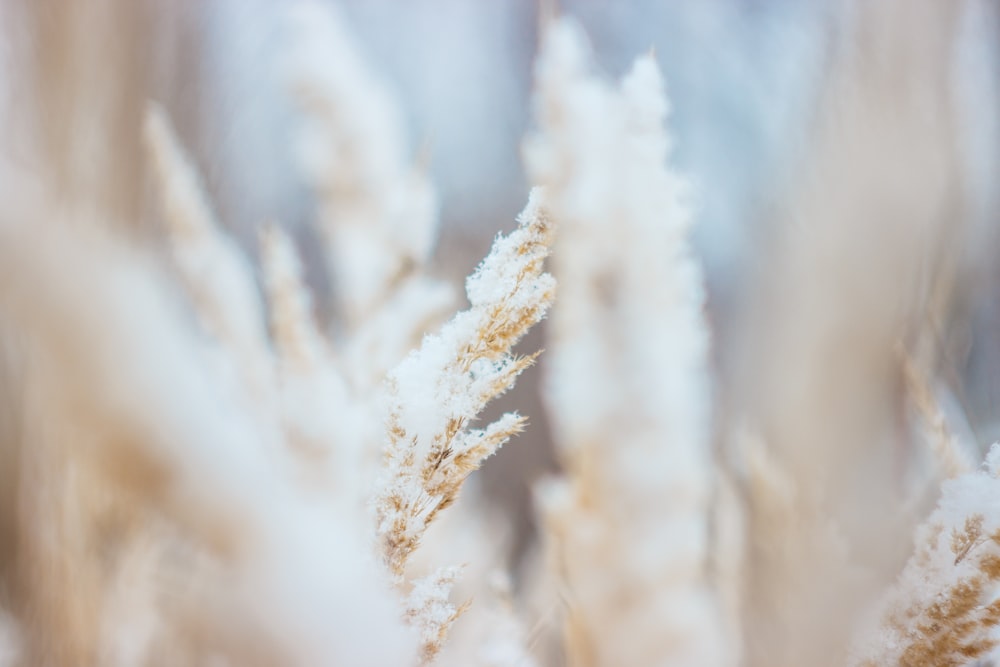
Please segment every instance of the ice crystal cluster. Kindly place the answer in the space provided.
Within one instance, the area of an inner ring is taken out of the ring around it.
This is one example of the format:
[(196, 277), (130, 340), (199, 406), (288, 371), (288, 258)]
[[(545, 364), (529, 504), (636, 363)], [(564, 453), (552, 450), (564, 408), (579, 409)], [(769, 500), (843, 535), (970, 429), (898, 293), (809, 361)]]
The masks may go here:
[[(464, 298), (446, 276), (463, 262), (458, 243), (436, 247), (444, 210), (433, 179), (434, 140), (413, 151), (412, 118), (352, 25), (368, 6), (300, 0), (274, 5), (276, 66), (252, 86), (281, 134), (280, 183), (235, 182), (250, 170), (222, 168), (169, 89), (147, 90), (119, 38), (102, 45), (102, 25), (127, 15), (138, 25), (182, 25), (184, 13), (110, 0), (92, 12), (0, 2), (0, 32), (30, 36), (1, 51), (0, 115), (12, 138), (0, 140), (0, 667), (331, 666), (593, 667), (980, 666), (1000, 661), (1000, 444), (988, 453), (974, 425), (972, 361), (976, 353), (969, 250), (952, 238), (954, 220), (986, 219), (990, 152), (963, 132), (990, 124), (960, 104), (967, 43), (994, 44), (976, 25), (1000, 25), (1000, 12), (970, 1), (838, 0), (816, 69), (818, 103), (780, 175), (740, 200), (762, 261), (729, 270), (704, 262), (696, 234), (732, 191), (723, 175), (742, 168), (733, 134), (711, 143), (733, 164), (705, 170), (694, 121), (683, 95), (722, 101), (729, 120), (749, 129), (750, 85), (737, 104), (696, 77), (677, 76), (676, 51), (640, 55), (617, 77), (605, 69), (580, 22), (542, 10), (531, 78), (521, 150), (525, 206), (465, 279)], [(693, 34), (706, 35), (775, 10), (720, 2), (661, 11)], [(239, 201), (273, 186), (293, 205), (238, 223)], [(544, 473), (529, 469), (528, 447), (553, 455)], [(175, 48), (149, 69), (167, 71), (190, 55)], [(466, 16), (458, 3), (447, 4), (446, 24)], [(569, 0), (566, 14), (598, 10)], [(10, 64), (22, 50), (30, 68)]]

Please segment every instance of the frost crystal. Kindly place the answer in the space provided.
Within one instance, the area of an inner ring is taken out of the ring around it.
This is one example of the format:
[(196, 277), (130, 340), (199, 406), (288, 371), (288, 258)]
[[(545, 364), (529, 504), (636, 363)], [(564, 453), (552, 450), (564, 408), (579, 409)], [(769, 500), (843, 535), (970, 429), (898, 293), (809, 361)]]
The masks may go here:
[[(493, 248), (466, 284), (471, 308), (456, 315), (438, 334), (426, 336), (419, 350), (412, 353), (390, 374), (385, 401), (388, 427), (384, 470), (374, 498), (378, 532), (383, 558), (397, 581), (402, 583), (408, 559), (439, 511), (454, 503), (464, 479), (524, 425), (524, 418), (512, 413), (479, 430), (469, 426), (488, 402), (512, 387), (518, 374), (533, 362), (535, 356), (517, 357), (510, 350), (530, 328), (544, 317), (554, 293), (554, 279), (542, 271), (552, 232), (547, 216), (538, 207), (537, 195), (533, 195), (516, 231), (495, 241)], [(425, 643), (425, 656), (433, 655), (438, 649)]]

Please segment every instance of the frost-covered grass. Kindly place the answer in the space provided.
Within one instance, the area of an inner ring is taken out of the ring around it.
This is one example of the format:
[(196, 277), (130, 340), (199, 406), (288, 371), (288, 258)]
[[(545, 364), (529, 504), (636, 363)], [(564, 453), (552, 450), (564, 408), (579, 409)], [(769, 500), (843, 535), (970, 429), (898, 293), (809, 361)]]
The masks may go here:
[[(62, 44), (14, 78), (15, 45), (0, 60), (40, 113), (0, 154), (0, 667), (427, 665), (499, 667), (782, 667), (796, 665), (987, 665), (1000, 654), (1000, 454), (975, 435), (960, 372), (969, 368), (970, 260), (961, 243), (984, 216), (984, 148), (969, 158), (956, 77), (968, 76), (970, 18), (992, 16), (982, 5), (911, 0), (831, 3), (829, 54), (804, 144), (768, 184), (745, 224), (761, 260), (718, 293), (695, 237), (713, 198), (732, 194), (685, 151), (680, 95), (659, 67), (672, 56), (639, 55), (620, 77), (601, 65), (582, 25), (567, 16), (542, 16), (533, 68), (529, 131), (522, 139), (526, 205), (470, 272), (461, 298), (434, 253), (442, 209), (425, 158), (412, 149), (407, 114), (350, 24), (328, 3), (300, 0), (275, 6), (282, 39), (260, 94), (281, 111), (296, 205), (240, 230), (223, 193), (229, 173), (212, 169), (177, 105), (152, 101), (113, 59), (132, 122), (104, 129), (114, 83), (96, 80), (99, 18), (0, 4), (0, 18), (19, 19), (40, 45)], [(514, 460), (530, 444), (555, 453), (551, 475), (482, 475), (500, 449)], [(740, 14), (720, 6), (690, 11), (688, 29)], [(537, 398), (516, 384), (536, 364), (541, 381)], [(134, 148), (141, 157), (124, 173), (112, 156)], [(530, 517), (509, 509), (530, 495)]]

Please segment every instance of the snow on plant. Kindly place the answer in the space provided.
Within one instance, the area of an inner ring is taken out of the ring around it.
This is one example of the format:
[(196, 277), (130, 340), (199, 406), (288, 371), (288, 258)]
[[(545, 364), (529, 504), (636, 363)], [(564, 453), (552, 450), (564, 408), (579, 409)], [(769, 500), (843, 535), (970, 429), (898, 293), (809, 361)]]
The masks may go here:
[[(511, 350), (529, 329), (543, 318), (554, 295), (554, 279), (542, 271), (553, 229), (535, 194), (519, 218), (520, 227), (506, 237), (498, 237), (488, 255), (465, 284), (471, 308), (456, 315), (438, 334), (426, 337), (419, 350), (411, 354), (389, 376), (387, 416), (389, 442), (385, 454), (385, 472), (376, 496), (377, 531), (385, 561), (393, 575), (401, 581), (412, 552), (418, 547), (426, 529), (440, 511), (453, 504), (466, 477), (524, 425), (525, 419), (513, 412), (478, 430), (470, 425), (490, 400), (510, 389), (521, 372), (533, 363), (537, 355), (517, 356)], [(458, 611), (438, 617), (442, 629), (431, 638), (441, 636)], [(433, 581), (443, 586), (455, 578), (450, 568), (447, 576), (433, 574)], [(425, 645), (430, 657), (439, 649), (440, 638)], [(426, 598), (426, 581), (415, 585), (414, 593)]]
[(552, 532), (567, 595), (572, 657), (582, 665), (727, 665), (726, 641), (707, 576), (709, 503), (712, 471), (708, 438), (707, 331), (700, 314), (705, 294), (686, 237), (691, 221), (684, 180), (666, 167), (670, 145), (663, 123), (667, 110), (661, 77), (651, 56), (640, 58), (617, 89), (589, 72), (583, 38), (574, 24), (561, 21), (548, 30), (537, 66), (538, 131), (526, 145), (527, 164), (535, 181), (546, 186), (545, 203), (560, 228), (552, 265), (562, 287), (550, 328), (551, 348), (546, 388), (568, 477), (546, 487), (542, 496), (546, 524)]
[(853, 664), (865, 667), (881, 665), (939, 665), (943, 667), (967, 665), (987, 656), (1000, 644), (1000, 505), (1000, 446), (995, 444), (981, 470), (966, 473), (944, 483), (938, 506), (918, 532), (916, 550), (900, 577), (895, 588), (885, 600), (883, 617), (875, 632), (863, 637)]

